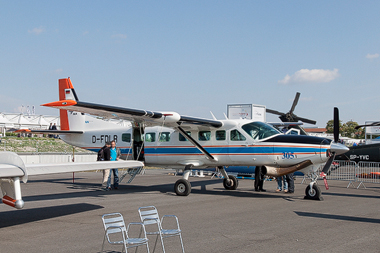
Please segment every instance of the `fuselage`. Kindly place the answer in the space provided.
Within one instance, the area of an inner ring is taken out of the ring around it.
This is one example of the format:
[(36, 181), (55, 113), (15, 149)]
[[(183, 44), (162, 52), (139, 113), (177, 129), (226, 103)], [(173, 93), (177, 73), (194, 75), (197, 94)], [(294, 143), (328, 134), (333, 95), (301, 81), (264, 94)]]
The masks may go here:
[(164, 127), (142, 127), (134, 125), (120, 126), (106, 121), (108, 127), (103, 126), (99, 127), (97, 118), (91, 126), (91, 119), (81, 126), (85, 129), (82, 135), (61, 135), (62, 139), (70, 144), (94, 151), (98, 151), (107, 141), (116, 140), (117, 146), (121, 149), (122, 155), (128, 159), (143, 159), (146, 165), (150, 165), (174, 168), (182, 168), (189, 163), (197, 167), (202, 168), (221, 166), (263, 166), (286, 167), (296, 164), (305, 160), (309, 160), (314, 164), (320, 164), (328, 160), (328, 151), (331, 146), (331, 140), (317, 137), (294, 135), (284, 135), (272, 126), (266, 123), (248, 120), (223, 120), (223, 126), (215, 129), (183, 126), (185, 131), (216, 159), (208, 159), (200, 150), (191, 143), (176, 129)]

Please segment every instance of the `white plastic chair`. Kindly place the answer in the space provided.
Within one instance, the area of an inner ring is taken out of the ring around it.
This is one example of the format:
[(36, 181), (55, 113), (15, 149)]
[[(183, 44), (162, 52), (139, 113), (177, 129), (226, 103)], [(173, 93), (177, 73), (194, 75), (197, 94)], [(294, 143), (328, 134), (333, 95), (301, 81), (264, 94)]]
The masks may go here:
[[(185, 252), (184, 249), (181, 232), (178, 219), (175, 215), (164, 215), (160, 221), (160, 219), (157, 210), (155, 206), (147, 206), (143, 207), (140, 207), (138, 210), (140, 217), (141, 221), (147, 229), (146, 235), (157, 235), (153, 251), (154, 253), (157, 243), (158, 237), (160, 237), (162, 248), (164, 253), (165, 253), (165, 249), (163, 239), (169, 237), (175, 236), (179, 236), (182, 250), (183, 253)], [(169, 229), (165, 229), (162, 227), (165, 218), (174, 218), (176, 222), (176, 228)]]
[[(120, 213), (113, 213), (109, 214), (102, 215), (102, 219), (105, 231), (102, 248), (102, 253), (104, 249), (104, 244), (107, 237), (107, 242), (113, 245), (118, 245), (122, 244), (123, 246), (122, 252), (125, 250), (126, 253), (128, 248), (136, 247), (146, 245), (147, 251), (149, 253), (148, 241), (144, 224), (139, 222), (135, 222), (129, 223), (126, 228), (123, 217)], [(129, 230), (131, 226), (141, 226), (141, 230), (139, 238), (130, 238), (128, 234)], [(142, 232), (144, 237), (140, 237)]]

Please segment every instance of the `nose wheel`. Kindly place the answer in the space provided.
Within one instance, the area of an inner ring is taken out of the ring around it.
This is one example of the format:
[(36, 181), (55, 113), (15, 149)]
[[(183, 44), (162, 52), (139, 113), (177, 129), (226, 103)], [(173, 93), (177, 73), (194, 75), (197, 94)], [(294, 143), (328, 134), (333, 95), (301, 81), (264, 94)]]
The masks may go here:
[(305, 191), (305, 199), (318, 200), (323, 200), (321, 196), (321, 191), (319, 187), (315, 184), (316, 183), (312, 184), (312, 188), (309, 184), (306, 188)]

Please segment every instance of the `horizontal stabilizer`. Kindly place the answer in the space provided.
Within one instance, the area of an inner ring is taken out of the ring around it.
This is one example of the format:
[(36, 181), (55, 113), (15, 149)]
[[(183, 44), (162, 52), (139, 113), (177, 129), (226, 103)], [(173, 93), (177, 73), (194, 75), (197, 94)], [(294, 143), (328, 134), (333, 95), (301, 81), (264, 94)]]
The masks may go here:
[(63, 130), (33, 130), (25, 129), (22, 129), (14, 131), (17, 132), (27, 133), (44, 134), (82, 134), (85, 132), (81, 131), (77, 131)]

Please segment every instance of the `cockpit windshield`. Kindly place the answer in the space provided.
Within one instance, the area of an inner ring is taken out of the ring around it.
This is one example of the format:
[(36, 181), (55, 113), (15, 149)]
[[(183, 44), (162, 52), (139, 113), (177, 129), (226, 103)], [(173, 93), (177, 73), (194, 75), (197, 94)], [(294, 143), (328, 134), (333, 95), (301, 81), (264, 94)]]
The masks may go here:
[(252, 122), (242, 126), (242, 129), (251, 136), (254, 140), (258, 140), (265, 139), (271, 136), (276, 135), (281, 133), (281, 132), (277, 130), (277, 129), (270, 125), (262, 122)]

